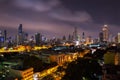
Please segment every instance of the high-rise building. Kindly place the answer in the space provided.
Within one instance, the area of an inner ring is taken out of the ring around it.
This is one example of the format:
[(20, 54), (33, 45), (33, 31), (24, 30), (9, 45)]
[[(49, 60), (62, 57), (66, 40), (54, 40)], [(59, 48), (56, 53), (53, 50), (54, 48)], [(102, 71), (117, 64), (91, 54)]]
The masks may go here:
[(103, 42), (103, 32), (100, 32), (99, 35), (99, 42)]
[(37, 46), (40, 45), (41, 37), (40, 33), (36, 33), (35, 36), (35, 41)]
[(103, 35), (103, 40), (104, 42), (108, 42), (109, 38), (109, 34), (108, 25), (104, 25), (102, 29)]
[(18, 30), (18, 34), (22, 34), (23, 30), (22, 29), (22, 24), (19, 24)]
[(22, 45), (24, 41), (23, 38), (23, 31), (22, 26), (23, 28), (22, 24), (19, 24), (18, 31), (17, 43), (21, 45), (21, 43)]
[(85, 33), (83, 31), (82, 36), (82, 38), (81, 41), (83, 45), (85, 42)]
[(4, 42), (4, 36), (2, 35), (2, 31), (0, 29), (0, 47), (2, 47)]
[(78, 36), (77, 27), (74, 28), (73, 37), (75, 41), (78, 41)]
[(120, 43), (120, 33), (118, 33), (118, 38), (117, 36), (118, 40), (118, 43)]
[(69, 33), (68, 40), (69, 41), (73, 41), (73, 35), (70, 35)]
[(4, 30), (4, 38), (5, 42), (7, 38), (7, 32), (8, 31)]
[(24, 40), (27, 41), (28, 41), (28, 35), (29, 37), (28, 33), (24, 33)]

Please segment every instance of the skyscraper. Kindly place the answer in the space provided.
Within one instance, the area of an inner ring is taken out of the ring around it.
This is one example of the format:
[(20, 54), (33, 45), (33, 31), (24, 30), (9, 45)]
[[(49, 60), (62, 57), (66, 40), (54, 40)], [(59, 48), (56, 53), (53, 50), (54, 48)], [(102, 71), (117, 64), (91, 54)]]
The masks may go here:
[(103, 42), (103, 32), (100, 32), (99, 35), (99, 42)]
[(8, 31), (4, 30), (4, 38), (5, 42), (7, 38), (7, 32)]
[(120, 33), (118, 33), (118, 43), (120, 43)]
[(82, 41), (81, 39), (83, 45), (85, 42), (85, 33), (83, 31), (82, 36)]
[(104, 42), (108, 42), (109, 38), (109, 34), (108, 25), (104, 25), (102, 29), (103, 35), (103, 40)]
[(78, 36), (77, 27), (74, 28), (73, 37), (75, 41), (78, 41)]
[(23, 30), (22, 29), (22, 24), (19, 24), (18, 30), (18, 34), (22, 34)]
[(17, 43), (21, 45), (22, 43), (23, 45), (23, 40), (24, 42), (23, 37), (23, 33), (22, 24), (19, 24), (18, 31)]
[(35, 39), (37, 47), (39, 44), (40, 46), (41, 37), (40, 33), (36, 33), (35, 35)]
[(2, 36), (2, 31), (0, 29), (0, 48), (3, 46), (4, 38), (3, 34)]

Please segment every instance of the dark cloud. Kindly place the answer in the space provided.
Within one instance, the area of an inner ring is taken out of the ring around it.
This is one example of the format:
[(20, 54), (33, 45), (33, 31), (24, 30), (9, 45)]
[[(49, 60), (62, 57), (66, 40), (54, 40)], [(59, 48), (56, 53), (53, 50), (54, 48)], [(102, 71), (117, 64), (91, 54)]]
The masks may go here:
[[(111, 16), (114, 13), (112, 12), (107, 16), (107, 14), (105, 10), (110, 11), (112, 11), (111, 10), (108, 9), (112, 7), (108, 5), (107, 6), (104, 11), (103, 8), (102, 10), (101, 4), (105, 4), (103, 5), (105, 8), (106, 0), (105, 3), (100, 2), (100, 5), (98, 1), (96, 4), (91, 1), (89, 1), (89, 3), (84, 2), (86, 1), (72, 0), (0, 0), (0, 23), (1, 25), (5, 25), (4, 28), (11, 30), (11, 34), (15, 30), (16, 33), (19, 24), (22, 23), (25, 31), (31, 34), (33, 34), (37, 32), (40, 32), (46, 35), (55, 36), (60, 36), (65, 35), (72, 34), (74, 27), (78, 27), (78, 33), (81, 34), (85, 31), (86, 35), (97, 36), (101, 29), (105, 22), (105, 24), (109, 24), (112, 33), (117, 34), (115, 33), (119, 32), (119, 27), (118, 23), (117, 25), (113, 22), (118, 20), (119, 20), (119, 17), (116, 19), (115, 15)], [(105, 16), (103, 13), (105, 12)], [(112, 19), (113, 20), (115, 21), (112, 22)], [(103, 10), (104, 12), (102, 12)], [(109, 19), (108, 17), (109, 15)], [(112, 9), (113, 11), (113, 8)]]
[(31, 9), (37, 11), (44, 12), (49, 11), (60, 4), (60, 1), (58, 0), (13, 0), (13, 4), (18, 7), (26, 9)]

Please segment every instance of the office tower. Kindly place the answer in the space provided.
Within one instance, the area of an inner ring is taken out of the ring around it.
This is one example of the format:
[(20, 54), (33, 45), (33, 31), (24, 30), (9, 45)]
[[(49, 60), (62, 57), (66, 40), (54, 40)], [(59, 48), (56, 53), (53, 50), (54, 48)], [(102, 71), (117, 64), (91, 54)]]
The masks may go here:
[(19, 24), (18, 30), (18, 34), (22, 34), (23, 30), (22, 29), (22, 24)]
[(77, 27), (74, 28), (73, 37), (75, 41), (78, 41), (78, 36)]
[(63, 41), (66, 41), (66, 37), (65, 34), (62, 38)]
[(120, 33), (118, 33), (118, 43), (120, 43)]
[(85, 33), (83, 31), (82, 36), (83, 41), (85, 38)]
[(23, 28), (22, 24), (19, 24), (18, 31), (18, 35), (17, 39), (19, 39), (17, 41), (19, 45), (22, 45), (24, 41), (23, 38), (23, 31), (22, 26)]
[(103, 42), (103, 32), (100, 32), (99, 35), (99, 42)]
[(24, 33), (24, 40), (27, 41), (28, 41), (28, 33)]
[(85, 41), (85, 33), (83, 31), (82, 36), (82, 40), (81, 40), (84, 45)]
[(68, 39), (68, 41), (73, 41), (73, 36), (69, 34)]
[(8, 31), (4, 30), (4, 38), (5, 42), (7, 38), (7, 32)]
[(104, 42), (108, 42), (109, 38), (109, 34), (108, 25), (104, 25), (102, 29), (103, 35), (103, 40)]
[(2, 31), (0, 29), (0, 48), (3, 46), (4, 38), (3, 34), (2, 36)]
[(40, 33), (36, 33), (35, 36), (35, 41), (37, 46), (39, 46), (40, 45), (41, 37)]

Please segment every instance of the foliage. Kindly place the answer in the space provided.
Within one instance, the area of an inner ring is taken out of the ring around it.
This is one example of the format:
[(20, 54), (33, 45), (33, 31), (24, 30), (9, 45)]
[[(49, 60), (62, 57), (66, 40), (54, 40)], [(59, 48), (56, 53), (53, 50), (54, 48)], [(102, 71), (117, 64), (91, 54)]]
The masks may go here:
[(62, 80), (83, 80), (83, 78), (85, 78), (89, 80), (97, 80), (96, 76), (94, 75), (101, 75), (102, 73), (102, 69), (99, 65), (96, 60), (88, 59), (82, 59), (81, 58), (77, 59), (77, 60), (70, 63), (65, 71), (66, 73), (64, 77), (63, 76)]

